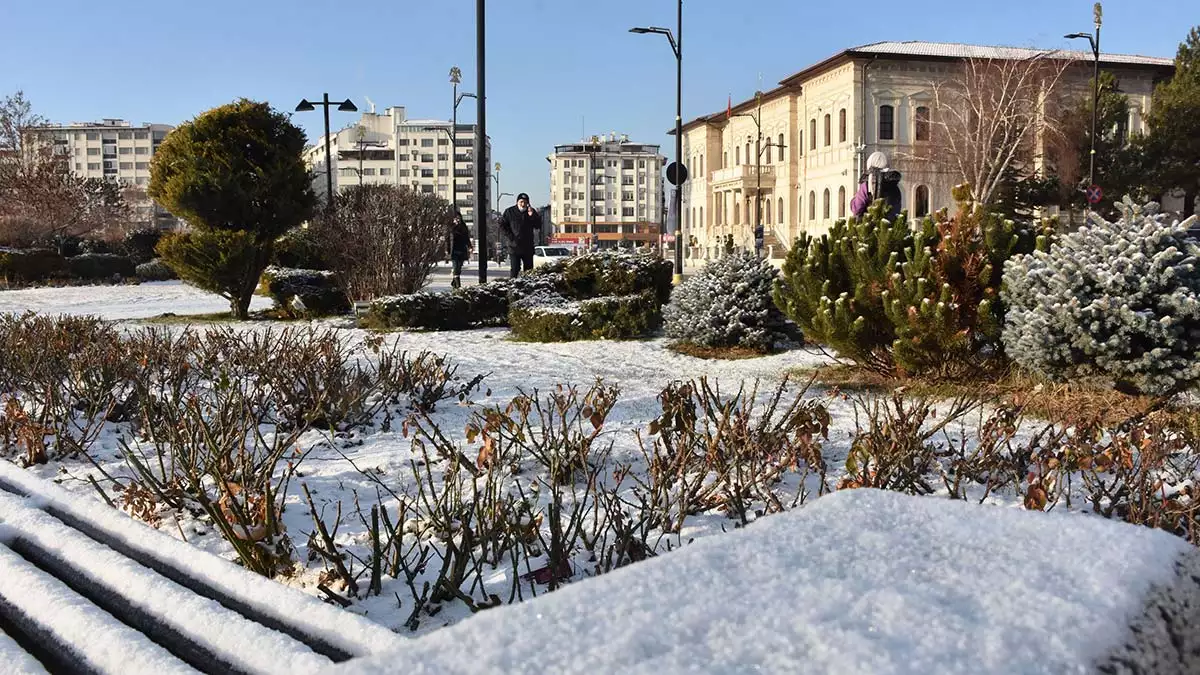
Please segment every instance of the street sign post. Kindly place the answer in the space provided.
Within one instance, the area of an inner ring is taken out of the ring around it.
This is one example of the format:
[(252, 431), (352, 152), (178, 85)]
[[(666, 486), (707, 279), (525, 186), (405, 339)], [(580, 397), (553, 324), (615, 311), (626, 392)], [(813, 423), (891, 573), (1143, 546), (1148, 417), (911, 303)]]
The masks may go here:
[(675, 161), (668, 165), (666, 171), (667, 179), (672, 185), (677, 187), (687, 180), (688, 176), (687, 167)]

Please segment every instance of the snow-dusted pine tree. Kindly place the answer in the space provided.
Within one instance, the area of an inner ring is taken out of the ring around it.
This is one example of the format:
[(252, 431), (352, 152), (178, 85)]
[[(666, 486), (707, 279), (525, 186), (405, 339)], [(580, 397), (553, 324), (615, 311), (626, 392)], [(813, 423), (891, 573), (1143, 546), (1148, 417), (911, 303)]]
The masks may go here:
[(772, 300), (773, 285), (778, 272), (770, 263), (748, 252), (735, 252), (709, 263), (699, 272), (682, 283), (672, 294), (670, 303), (663, 308), (664, 326), (667, 337), (698, 346), (717, 348), (742, 348), (765, 352), (771, 351), (776, 343), (789, 338), (788, 322)]
[(1019, 364), (1057, 380), (1092, 375), (1111, 378), (1120, 390), (1155, 395), (1169, 395), (1195, 387), (1200, 381), (1200, 243), (1187, 234), (1197, 217), (1169, 224), (1157, 211), (1157, 205), (1138, 206), (1127, 200), (1119, 206), (1123, 216), (1114, 224), (1095, 217), (1089, 226), (1063, 237), (1047, 251), (1013, 258), (1005, 267), (1003, 298), (1008, 306), (1003, 341), (1008, 354)]

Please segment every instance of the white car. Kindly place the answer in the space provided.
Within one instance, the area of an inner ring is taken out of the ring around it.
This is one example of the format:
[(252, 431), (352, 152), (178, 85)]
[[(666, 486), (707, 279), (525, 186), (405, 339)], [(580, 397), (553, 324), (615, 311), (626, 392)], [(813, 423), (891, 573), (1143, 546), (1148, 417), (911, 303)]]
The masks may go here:
[(558, 246), (537, 246), (534, 250), (533, 266), (536, 267), (557, 261), (566, 258), (570, 256), (570, 249)]

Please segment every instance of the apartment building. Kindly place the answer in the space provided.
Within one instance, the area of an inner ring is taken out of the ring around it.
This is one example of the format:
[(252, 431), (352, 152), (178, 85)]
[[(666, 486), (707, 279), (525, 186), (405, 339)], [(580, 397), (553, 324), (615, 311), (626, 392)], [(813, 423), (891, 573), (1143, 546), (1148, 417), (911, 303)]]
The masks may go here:
[[(372, 105), (371, 110), (362, 114), (358, 122), (332, 134), (330, 138), (330, 156), (333, 163), (333, 190), (360, 184), (388, 184), (405, 186), (420, 192), (435, 194), (456, 204), (466, 222), (473, 222), (476, 185), (474, 155), (476, 124), (459, 124), (454, 128), (449, 120), (409, 119), (403, 106), (392, 106), (378, 114)], [(325, 137), (321, 136), (316, 143), (305, 150), (304, 157), (313, 174), (313, 188), (322, 201), (326, 195)], [(485, 145), (485, 165), (491, 166), (490, 139)]]
[(73, 173), (80, 177), (118, 181), (134, 190), (129, 191), (134, 224), (170, 229), (178, 225), (178, 220), (144, 195), (149, 181), (151, 158), (164, 138), (174, 127), (170, 125), (147, 123), (136, 127), (123, 119), (104, 119), (99, 121), (46, 125), (29, 129), (28, 133), (39, 142), (52, 144), (55, 153), (63, 155)]
[[(966, 59), (1028, 59), (1048, 52), (1036, 50), (925, 42), (882, 42), (846, 49), (781, 81), (776, 88), (712, 114), (695, 119), (683, 125), (683, 151), (690, 178), (683, 188), (683, 229), (692, 244), (688, 255), (702, 260), (720, 255), (726, 238), (732, 236), (736, 248), (755, 249), (755, 223), (762, 222), (764, 253), (776, 259), (785, 256), (787, 245), (802, 232), (819, 235), (846, 214), (869, 155), (880, 150), (902, 174), (902, 207), (918, 217), (952, 204), (951, 189), (961, 178), (930, 158), (931, 111), (935, 87), (957, 75)], [(1172, 59), (1101, 53), (1101, 68), (1114, 73), (1131, 104), (1128, 132), (1141, 132), (1155, 83), (1173, 72)], [(1058, 51), (1052, 56), (1079, 61), (1081, 66), (1067, 70), (1062, 85), (1087, 92), (1093, 54)]]
[(551, 217), (555, 224), (555, 241), (597, 245), (602, 248), (639, 245), (658, 241), (664, 216), (661, 171), (665, 160), (657, 145), (636, 143), (614, 133), (606, 137), (594, 136), (581, 142), (556, 146), (553, 154), (548, 156), (551, 175)]

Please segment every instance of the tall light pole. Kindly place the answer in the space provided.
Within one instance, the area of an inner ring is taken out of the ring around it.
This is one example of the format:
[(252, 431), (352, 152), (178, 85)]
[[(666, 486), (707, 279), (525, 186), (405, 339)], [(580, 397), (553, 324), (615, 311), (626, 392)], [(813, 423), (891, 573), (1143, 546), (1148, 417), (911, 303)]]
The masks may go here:
[(756, 158), (755, 167), (756, 181), (755, 204), (755, 230), (754, 234), (756, 253), (759, 249), (757, 242), (757, 229), (763, 226), (761, 219), (761, 158), (762, 152), (769, 151), (773, 148), (781, 148), (786, 146), (775, 143), (768, 139), (766, 145), (762, 144), (763, 136), (761, 126), (761, 108), (763, 92), (755, 91), (757, 106), (755, 114), (742, 113), (734, 114), (729, 117), (750, 117), (756, 126), (755, 148)]
[(1086, 39), (1090, 43), (1094, 58), (1093, 96), (1092, 109), (1091, 144), (1089, 163), (1089, 187), (1095, 184), (1095, 170), (1099, 83), (1100, 39), (1100, 31), (1102, 23), (1102, 7), (1100, 2), (1096, 2), (1093, 9), (1094, 25), (1094, 35), (1087, 33), (1076, 33), (1065, 35), (1066, 39)]
[(450, 71), (449, 75), (453, 88), (453, 104), (450, 136), (451, 150), (451, 176), (452, 180), (451, 191), (451, 200), (453, 207), (457, 210), (458, 206), (457, 199), (457, 177), (455, 173), (457, 169), (457, 144), (456, 140), (457, 126), (457, 109), (462, 100), (467, 97), (476, 98), (475, 94), (469, 93), (458, 94), (457, 87), (461, 80), (461, 70), (455, 65)]
[(496, 200), (496, 211), (500, 212), (500, 202), (502, 195), (500, 192), (500, 179), (501, 163), (495, 162), (493, 178), (495, 182), (497, 195)]
[[(682, 58), (682, 10), (683, 0), (677, 0), (677, 26), (674, 35), (668, 28), (654, 27), (638, 27), (630, 29), (630, 32), (641, 34), (661, 34), (666, 36), (676, 57), (676, 105), (675, 128), (675, 160), (679, 173), (685, 169), (682, 160), (682, 125), (681, 102)], [(680, 180), (673, 194), (673, 205), (676, 219), (675, 264), (673, 283), (678, 284), (682, 282), (683, 270), (682, 242), (684, 238), (683, 228), (682, 195), (684, 180)], [(660, 230), (665, 229), (665, 220)]]
[(482, 284), (487, 282), (487, 258), (484, 254), (487, 249), (487, 230), (486, 226), (488, 205), (487, 190), (490, 185), (488, 178), (486, 151), (486, 99), (485, 76), (485, 0), (476, 0), (477, 48), (477, 128), (474, 142), (475, 178), (475, 205), (474, 209), (477, 231), (478, 250), (480, 251), (479, 282)]
[(321, 102), (313, 103), (304, 98), (295, 108), (296, 112), (314, 111), (316, 106), (322, 106), (324, 111), (324, 128), (326, 168), (327, 200), (327, 207), (331, 212), (334, 207), (334, 200), (330, 143), (330, 128), (329, 107), (336, 104), (339, 111), (356, 112), (357, 108), (349, 98), (339, 103), (330, 101), (328, 93), (324, 93)]

